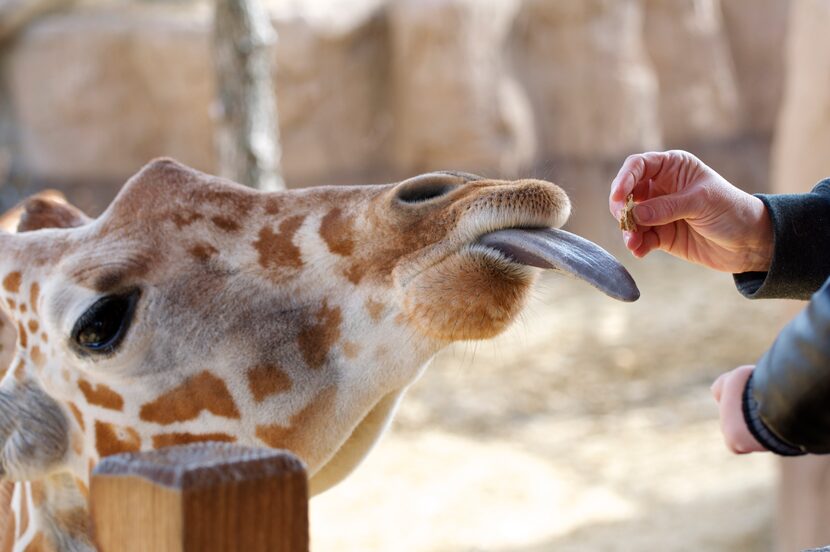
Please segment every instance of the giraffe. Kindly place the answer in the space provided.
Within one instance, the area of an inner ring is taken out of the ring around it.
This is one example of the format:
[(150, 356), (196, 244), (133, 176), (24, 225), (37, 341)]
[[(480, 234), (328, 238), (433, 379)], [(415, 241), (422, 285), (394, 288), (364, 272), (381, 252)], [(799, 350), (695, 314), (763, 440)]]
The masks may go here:
[(194, 170), (168, 158), (151, 162), (130, 179), (105, 212), (95, 220), (56, 198), (36, 198), (23, 205), (17, 233), (0, 232), (0, 307), (16, 335), (16, 349), (0, 385), (0, 552), (33, 550), (94, 551), (87, 520), (88, 474), (100, 458), (117, 453), (209, 440), (290, 449), (307, 464), (312, 495), (324, 491), (345, 478), (369, 452), (389, 424), (400, 399), (437, 351), (454, 341), (491, 338), (504, 330), (523, 308), (539, 267), (552, 268), (580, 277), (617, 299), (634, 300), (639, 294), (632, 279), (614, 259), (591, 243), (557, 229), (570, 215), (570, 202), (561, 188), (540, 180), (498, 181), (458, 172), (430, 173), (389, 185), (324, 187), (265, 194)]

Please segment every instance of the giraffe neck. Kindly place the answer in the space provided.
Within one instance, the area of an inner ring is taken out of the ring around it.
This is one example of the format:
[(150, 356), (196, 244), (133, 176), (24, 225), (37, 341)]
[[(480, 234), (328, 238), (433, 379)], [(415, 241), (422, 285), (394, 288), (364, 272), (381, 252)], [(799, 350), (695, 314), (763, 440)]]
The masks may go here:
[(79, 483), (69, 474), (57, 474), (40, 481), (4, 482), (0, 494), (0, 529), (4, 530), (0, 538), (0, 552), (25, 552), (29, 550), (71, 552), (95, 552), (90, 539), (86, 498)]

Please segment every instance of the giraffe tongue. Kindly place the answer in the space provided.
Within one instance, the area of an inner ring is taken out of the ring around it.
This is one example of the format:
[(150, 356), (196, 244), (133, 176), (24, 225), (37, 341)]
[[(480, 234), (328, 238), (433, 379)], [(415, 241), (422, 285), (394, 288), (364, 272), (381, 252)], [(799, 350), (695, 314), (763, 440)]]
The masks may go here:
[(489, 233), (479, 238), (478, 243), (499, 251), (515, 262), (526, 265), (555, 270), (583, 280), (615, 299), (628, 302), (637, 300), (640, 294), (635, 282), (629, 273), (613, 256), (597, 245), (581, 237), (559, 229), (526, 229), (512, 228)]

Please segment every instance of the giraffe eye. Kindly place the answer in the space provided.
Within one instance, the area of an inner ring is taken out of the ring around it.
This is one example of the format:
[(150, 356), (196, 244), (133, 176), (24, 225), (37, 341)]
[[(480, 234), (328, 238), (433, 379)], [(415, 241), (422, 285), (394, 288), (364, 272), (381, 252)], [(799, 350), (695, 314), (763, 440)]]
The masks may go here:
[(84, 352), (103, 354), (113, 353), (123, 339), (131, 323), (140, 291), (136, 289), (123, 294), (106, 296), (100, 299), (85, 311), (76, 322), (71, 333), (72, 341)]

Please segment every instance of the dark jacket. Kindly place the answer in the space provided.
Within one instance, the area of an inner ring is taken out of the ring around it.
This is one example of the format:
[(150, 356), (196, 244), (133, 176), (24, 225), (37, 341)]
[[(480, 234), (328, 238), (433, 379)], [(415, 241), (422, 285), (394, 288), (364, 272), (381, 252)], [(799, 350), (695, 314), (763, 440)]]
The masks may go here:
[(810, 299), (808, 307), (783, 329), (772, 346), (758, 362), (744, 392), (743, 411), (749, 429), (762, 445), (779, 454), (830, 453), (830, 178), (821, 182), (809, 194), (787, 195), (758, 195), (767, 206), (772, 222), (774, 237), (774, 253), (769, 271), (738, 274), (734, 276), (738, 290), (748, 298), (783, 298)]

